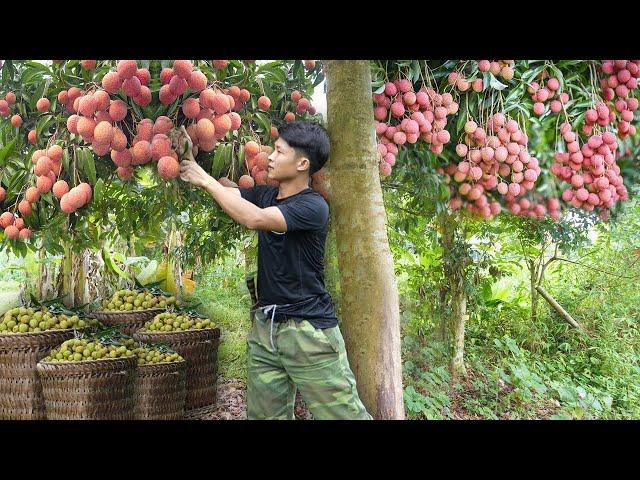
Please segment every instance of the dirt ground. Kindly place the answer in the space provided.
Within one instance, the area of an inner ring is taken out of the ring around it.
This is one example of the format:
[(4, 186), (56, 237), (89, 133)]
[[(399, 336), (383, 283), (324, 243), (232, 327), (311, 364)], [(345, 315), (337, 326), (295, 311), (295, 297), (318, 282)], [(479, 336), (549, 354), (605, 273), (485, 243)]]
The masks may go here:
[[(246, 386), (243, 381), (234, 378), (228, 379), (219, 376), (218, 383), (218, 399), (216, 408), (212, 413), (204, 415), (199, 419), (204, 420), (246, 420), (246, 401), (245, 396), (246, 390)], [(298, 393), (296, 397), (295, 412), (296, 420), (310, 420), (314, 419)]]

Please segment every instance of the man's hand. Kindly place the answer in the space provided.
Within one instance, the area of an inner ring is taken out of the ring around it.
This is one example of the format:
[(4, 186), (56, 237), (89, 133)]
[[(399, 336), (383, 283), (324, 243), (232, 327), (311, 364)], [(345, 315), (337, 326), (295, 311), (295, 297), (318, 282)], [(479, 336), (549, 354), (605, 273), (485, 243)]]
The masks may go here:
[(194, 161), (185, 159), (180, 164), (180, 177), (183, 181), (188, 182), (198, 187), (205, 188), (209, 182), (216, 181), (209, 175), (205, 171), (201, 166)]
[(198, 149), (193, 143), (184, 126), (179, 129), (172, 129), (169, 135), (172, 143), (172, 146), (177, 152), (182, 159), (186, 159), (191, 161), (195, 161), (195, 157), (198, 153)]

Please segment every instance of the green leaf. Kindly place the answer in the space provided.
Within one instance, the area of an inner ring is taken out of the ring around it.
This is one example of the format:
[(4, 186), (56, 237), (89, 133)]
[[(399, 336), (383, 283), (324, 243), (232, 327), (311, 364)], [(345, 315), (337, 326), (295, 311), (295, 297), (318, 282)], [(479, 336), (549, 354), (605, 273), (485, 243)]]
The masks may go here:
[(84, 148), (81, 150), (82, 164), (82, 170), (84, 171), (92, 185), (96, 183), (96, 173), (94, 156), (92, 152), (88, 148)]
[(100, 203), (103, 196), (104, 184), (104, 182), (102, 178), (95, 183), (93, 190), (93, 196), (94, 202), (98, 203), (99, 204)]
[(11, 141), (1, 149), (0, 150), (0, 167), (4, 167), (4, 161), (7, 156), (13, 151), (17, 139), (15, 138)]
[(502, 90), (508, 87), (504, 84), (497, 80), (496, 76), (491, 75), (490, 80), (490, 86), (495, 89), (498, 90)]
[(68, 149), (64, 149), (63, 153), (62, 162), (63, 166), (65, 171), (69, 171), (70, 156), (69, 153)]

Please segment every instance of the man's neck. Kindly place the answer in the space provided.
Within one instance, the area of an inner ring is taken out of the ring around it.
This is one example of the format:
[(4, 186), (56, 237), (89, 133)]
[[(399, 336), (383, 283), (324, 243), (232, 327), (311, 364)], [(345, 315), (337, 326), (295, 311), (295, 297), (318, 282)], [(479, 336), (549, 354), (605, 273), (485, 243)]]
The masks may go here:
[(279, 190), (278, 194), (276, 198), (281, 199), (289, 197), (309, 188), (308, 179), (302, 178), (297, 178), (292, 180), (280, 182), (279, 186)]

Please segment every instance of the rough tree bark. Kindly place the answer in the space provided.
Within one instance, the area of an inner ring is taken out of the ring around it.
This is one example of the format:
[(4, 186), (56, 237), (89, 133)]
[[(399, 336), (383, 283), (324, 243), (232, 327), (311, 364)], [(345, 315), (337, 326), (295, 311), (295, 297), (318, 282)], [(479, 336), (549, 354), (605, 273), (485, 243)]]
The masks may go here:
[(455, 252), (456, 236), (458, 225), (454, 212), (444, 212), (441, 216), (441, 239), (443, 248), (444, 266), (444, 275), (448, 282), (450, 301), (450, 313), (449, 322), (453, 336), (453, 352), (450, 367), (453, 380), (466, 376), (466, 368), (464, 364), (464, 351), (465, 323), (468, 317), (467, 312), (467, 296), (464, 288), (465, 268), (468, 259)]
[(332, 217), (330, 220), (325, 251), (325, 282), (327, 289), (331, 296), (338, 316), (342, 319), (342, 296), (340, 286), (340, 275), (338, 263), (338, 259), (335, 226), (335, 221)]
[(404, 419), (400, 339), (399, 303), (393, 261), (388, 242), (385, 213), (379, 176), (371, 96), (371, 78), (369, 62), (365, 60), (349, 61), (330, 60), (326, 62), (327, 85), (328, 127), (331, 138), (332, 215), (334, 215), (342, 297), (342, 328), (350, 362), (355, 375), (361, 400), (376, 419)]

